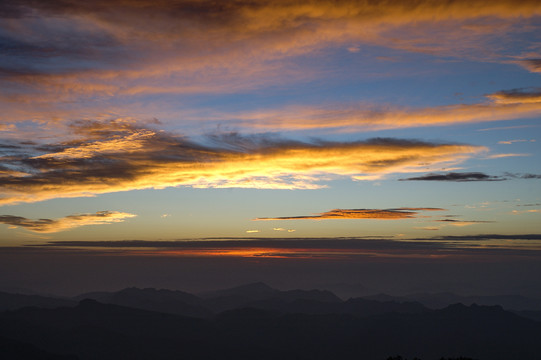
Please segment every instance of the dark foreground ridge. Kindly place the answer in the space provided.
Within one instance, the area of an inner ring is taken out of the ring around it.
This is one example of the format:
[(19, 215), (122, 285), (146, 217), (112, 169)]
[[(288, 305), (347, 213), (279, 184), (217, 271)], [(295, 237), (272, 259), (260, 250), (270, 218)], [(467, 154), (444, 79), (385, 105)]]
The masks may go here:
[[(0, 358), (13, 359), (201, 359), (323, 359), (403, 360), (474, 359), (482, 360), (539, 359), (541, 355), (541, 323), (521, 317), (498, 306), (487, 306), (455, 304), (439, 310), (431, 310), (418, 303), (406, 302), (388, 302), (356, 298), (343, 301), (329, 292), (314, 290), (279, 291), (262, 284), (247, 286), (197, 296), (177, 291), (129, 288), (116, 293), (95, 293), (86, 295), (112, 302), (130, 302), (131, 307), (89, 299), (84, 299), (74, 305), (54, 308), (27, 307), (0, 313)], [(187, 309), (197, 314), (193, 316), (179, 315)]]

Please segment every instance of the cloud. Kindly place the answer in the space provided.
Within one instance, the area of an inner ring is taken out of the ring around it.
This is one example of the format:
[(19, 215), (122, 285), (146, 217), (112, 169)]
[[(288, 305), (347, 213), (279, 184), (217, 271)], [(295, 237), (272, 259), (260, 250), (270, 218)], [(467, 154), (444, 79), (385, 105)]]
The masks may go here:
[(421, 230), (433, 231), (437, 231), (440, 230), (440, 227), (429, 226), (425, 226), (423, 227), (414, 227), (414, 229)]
[(531, 72), (538, 73), (536, 72), (541, 72), (541, 59), (524, 59), (526, 60), (522, 60), (518, 61), (519, 64)]
[[(143, 241), (139, 240), (119, 241), (50, 241), (45, 244), (26, 246), (26, 250), (60, 248), (64, 250), (75, 247), (83, 251), (108, 249), (105, 255), (189, 257), (211, 257), (286, 258), (319, 260), (332, 259), (385, 258), (416, 258), (439, 259), (449, 257), (478, 256), (530, 256), (537, 257), (541, 256), (541, 234), (506, 234), (480, 234), (478, 235), (448, 236), (437, 236), (422, 238), (407, 239), (402, 237), (395, 239), (377, 237), (319, 238), (272, 238), (258, 237), (189, 239), (165, 241)], [(425, 230), (438, 230), (434, 226)]]
[(183, 137), (121, 121), (112, 120), (103, 122), (90, 121), (74, 123), (72, 129), (76, 137), (65, 141), (24, 147), (14, 155), (2, 157), (3, 166), (15, 172), (0, 174), (0, 204), (41, 201), (54, 198), (92, 196), (97, 194), (151, 188), (158, 189), (175, 186), (227, 188), (309, 189), (325, 187), (319, 182), (324, 179), (368, 175), (382, 177), (390, 173), (424, 171), (428, 168), (459, 163), (478, 153), (486, 151), (484, 147), (459, 144), (434, 143), (412, 140), (381, 138), (350, 142), (332, 142), (316, 141), (309, 143), (264, 137), (244, 137), (237, 134), (232, 134), (214, 138), (215, 145), (211, 147), (193, 142)]
[(128, 218), (135, 217), (136, 215), (128, 213), (112, 211), (100, 211), (95, 213), (70, 215), (59, 219), (40, 219), (34, 220), (23, 217), (10, 215), (0, 215), (0, 223), (7, 224), (11, 228), (21, 227), (34, 232), (45, 233), (51, 233), (63, 231), (87, 225), (98, 225), (122, 222)]
[(495, 221), (487, 221), (469, 220), (465, 220), (447, 219), (443, 219), (441, 220), (435, 220), (435, 221), (444, 223), (447, 225), (459, 227), (469, 226), (472, 225), (486, 223), (492, 223)]
[(511, 214), (516, 215), (527, 213), (541, 213), (541, 209), (531, 209), (529, 210), (525, 210), (521, 211), (517, 210), (513, 210), (512, 209)]
[(467, 172), (461, 173), (449, 172), (451, 173), (440, 174), (436, 174), (432, 173), (417, 177), (406, 178), (404, 179), (399, 179), (399, 181), (450, 181), (459, 182), (482, 181), (502, 181), (507, 179), (501, 177), (488, 175), (483, 173), (477, 172)]
[(273, 228), (274, 231), (282, 231), (293, 232), (297, 231), (295, 229), (291, 229), (277, 228)]
[(259, 230), (246, 230), (246, 233), (258, 233), (261, 231)]
[[(435, 237), (431, 239), (425, 239), (428, 240), (440, 240), (463, 241), (467, 242), (472, 241), (477, 241), (500, 240), (516, 240), (537, 241), (541, 241), (541, 234), (477, 234), (473, 235), (464, 235), (458, 236), (448, 235)], [(422, 240), (421, 238), (416, 240)]]
[[(492, 61), (509, 55), (505, 52), (486, 45), (492, 41), (511, 42), (506, 35), (519, 31), (520, 26), (526, 23), (535, 30), (539, 27), (535, 17), (541, 14), (541, 5), (535, 1), (485, 0), (477, 1), (474, 9), (467, 0), (447, 2), (390, 0), (383, 3), (320, 0), (272, 1), (235, 1), (223, 6), (209, 1), (175, 0), (104, 1), (96, 0), (90, 3), (56, 0), (39, 1), (25, 0), (4, 0), (1, 5), (3, 54), (6, 59), (0, 66), (2, 78), (17, 85), (3, 88), (6, 101), (20, 98), (38, 100), (47, 94), (44, 104), (51, 100), (58, 102), (81, 97), (131, 96), (141, 94), (235, 91), (265, 84), (310, 78), (312, 74), (305, 66), (303, 72), (287, 71), (296, 64), (290, 60), (325, 49), (347, 48), (356, 49), (367, 44), (426, 54), (465, 57)], [(536, 59), (524, 60), (524, 66), (534, 66)]]
[(410, 181), (414, 180), (429, 181), (453, 181), (457, 182), (480, 181), (503, 181), (511, 179), (541, 179), (541, 174), (535, 174), (525, 173), (525, 174), (505, 172), (502, 176), (494, 176), (479, 172), (469, 172), (459, 173), (449, 172), (451, 173), (440, 174), (436, 174), (432, 173), (417, 177), (406, 178), (404, 179), (399, 179), (399, 181)]
[(524, 179), (541, 179), (541, 174), (514, 174), (506, 173), (507, 176)]
[(510, 145), (514, 143), (521, 142), (535, 142), (535, 140), (534, 139), (530, 140), (520, 139), (515, 139), (513, 140), (509, 140), (499, 141), (498, 144), (503, 144)]
[(541, 92), (537, 91), (510, 90), (487, 95), (488, 101), (470, 104), (460, 104), (420, 108), (410, 108), (387, 105), (363, 104), (334, 104), (327, 107), (317, 106), (292, 106), (280, 109), (273, 109), (234, 115), (223, 115), (220, 120), (227, 120), (244, 127), (260, 130), (285, 130), (330, 129), (353, 132), (358, 131), (370, 131), (432, 126), (447, 126), (451, 125), (519, 119), (541, 115)]
[(399, 208), (397, 209), (335, 209), (315, 215), (297, 216), (266, 218), (257, 218), (253, 220), (300, 220), (309, 219), (313, 220), (330, 219), (379, 219), (390, 220), (416, 218), (419, 211), (442, 211), (445, 209), (437, 208)]
[(541, 88), (520, 88), (518, 89), (506, 90), (494, 93), (486, 96), (488, 97), (498, 104), (537, 103), (541, 103)]
[(531, 154), (525, 153), (505, 153), (503, 154), (497, 154), (489, 155), (485, 158), (490, 159), (495, 159), (511, 157), (522, 157), (531, 156)]

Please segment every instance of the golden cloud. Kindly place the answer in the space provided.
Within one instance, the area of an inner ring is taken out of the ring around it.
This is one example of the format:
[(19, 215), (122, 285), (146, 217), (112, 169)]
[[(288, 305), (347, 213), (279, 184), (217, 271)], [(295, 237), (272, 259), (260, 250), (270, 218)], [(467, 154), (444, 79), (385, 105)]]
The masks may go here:
[(128, 213), (112, 211), (101, 211), (91, 214), (83, 214), (71, 215), (57, 219), (39, 219), (35, 220), (13, 215), (0, 215), (0, 223), (7, 224), (11, 228), (21, 227), (34, 232), (45, 233), (51, 233), (63, 231), (87, 225), (98, 225), (122, 222), (127, 218), (135, 217), (136, 215)]
[(390, 220), (416, 218), (419, 211), (442, 211), (446, 209), (438, 208), (398, 208), (396, 209), (335, 209), (325, 212), (313, 215), (294, 216), (267, 218), (257, 218), (253, 220), (303, 220), (307, 219), (311, 220), (334, 219), (377, 219)]
[[(167, 133), (130, 125), (119, 129), (116, 121), (97, 124), (82, 122), (74, 125), (79, 138), (69, 141), (39, 146), (32, 150), (39, 153), (29, 157), (29, 149), (19, 154), (1, 158), (7, 169), (16, 173), (5, 172), (0, 174), (0, 204), (38, 201), (55, 198), (89, 196), (104, 193), (152, 188), (157, 189), (174, 186), (287, 189), (310, 189), (324, 187), (320, 180), (339, 177), (361, 178), (365, 175), (371, 175), (376, 178), (392, 173), (422, 172), (443, 165), (447, 166), (461, 162), (480, 152), (487, 151), (484, 147), (459, 144), (446, 144), (407, 140), (378, 138), (364, 141), (350, 142), (319, 142), (309, 143), (271, 139), (260, 137), (248, 138), (233, 134), (216, 138), (220, 146), (211, 147), (191, 142), (181, 137), (175, 137)], [(94, 131), (96, 127), (102, 127), (99, 132)]]

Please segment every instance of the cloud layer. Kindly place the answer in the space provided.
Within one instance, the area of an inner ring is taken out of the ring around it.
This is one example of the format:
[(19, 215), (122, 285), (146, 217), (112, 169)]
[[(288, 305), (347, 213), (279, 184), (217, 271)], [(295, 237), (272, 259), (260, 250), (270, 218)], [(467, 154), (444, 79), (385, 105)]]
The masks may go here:
[(484, 147), (456, 144), (431, 143), (422, 141), (378, 138), (364, 141), (348, 142), (315, 142), (309, 143), (261, 137), (243, 137), (237, 134), (228, 134), (213, 138), (214, 147), (195, 143), (184, 138), (148, 128), (121, 119), (103, 122), (79, 122), (71, 125), (76, 138), (62, 142), (39, 145), (15, 144), (1, 158), (5, 168), (0, 174), (0, 204), (38, 201), (61, 197), (91, 196), (96, 194), (150, 188), (161, 188), (175, 186), (286, 189), (310, 189), (322, 187), (320, 180), (346, 176), (354, 179), (377, 178), (389, 173), (424, 171), (428, 168), (458, 163), (478, 153), (486, 151)]
[[(53, 102), (60, 106), (63, 101), (85, 98), (105, 98), (113, 96), (135, 96), (143, 94), (170, 94), (231, 92), (271, 84), (310, 79), (317, 70), (295, 71), (297, 58), (327, 49), (334, 50), (341, 48), (362, 53), (362, 46), (379, 46), (410, 52), (493, 61), (509, 60), (509, 54), (489, 44), (494, 40), (511, 43), (507, 35), (520, 32), (525, 24), (534, 31), (540, 27), (537, 18), (541, 13), (541, 6), (538, 1), (478, 0), (473, 7), (470, 1), (460, 0), (449, 2), (391, 0), (386, 2), (310, 0), (237, 1), (220, 4), (210, 1), (177, 0), (95, 1), (84, 3), (68, 0), (4, 0), (0, 6), (3, 59), (0, 63), (0, 76), (6, 83), (1, 95), (4, 103), (30, 103), (44, 111)], [(519, 62), (532, 71), (537, 71), (538, 58), (527, 58)], [(26, 109), (17, 109), (10, 116), (24, 115)]]
[(496, 176), (492, 176), (479, 172), (465, 172), (461, 173), (449, 172), (451, 173), (437, 174), (432, 173), (416, 177), (412, 177), (403, 179), (400, 179), (400, 181), (450, 181), (459, 182), (482, 181), (501, 181), (507, 179)]
[(100, 211), (95, 213), (71, 215), (62, 218), (54, 219), (29, 219), (24, 217), (9, 215), (0, 215), (0, 223), (7, 224), (11, 228), (21, 227), (27, 230), (40, 233), (54, 233), (88, 225), (98, 225), (122, 222), (128, 218), (135, 217), (136, 215), (124, 212), (108, 211)]
[(420, 176), (401, 179), (398, 181), (446, 181), (461, 182), (484, 181), (503, 181), (513, 179), (541, 179), (541, 175), (537, 174), (527, 174), (529, 173), (522, 174), (505, 172), (503, 176), (494, 176), (479, 172), (451, 172), (442, 174), (432, 173)]
[(414, 239), (349, 237), (349, 238), (259, 238), (254, 237), (236, 238), (224, 238), (188, 239), (176, 241), (52, 241), (45, 244), (25, 247), (35, 249), (70, 248), (95, 249), (99, 251), (105, 250), (104, 255), (155, 256), (180, 257), (238, 257), (261, 258), (285, 258), (323, 260), (335, 259), (342, 260), (365, 258), (422, 258), (435, 260), (449, 258), (474, 257), (500, 257), (513, 256), (538, 258), (541, 254), (541, 234), (498, 235), (484, 234), (485, 235), (441, 236)]
[(421, 108), (402, 108), (390, 105), (360, 104), (355, 105), (347, 104), (332, 104), (327, 107), (307, 106), (294, 106), (278, 109), (234, 115), (229, 115), (228, 119), (246, 128), (254, 128), (258, 130), (291, 130), (326, 129), (352, 132), (381, 130), (433, 126), (446, 126), (451, 125), (521, 119), (541, 115), (541, 93), (538, 88), (532, 89), (515, 89), (486, 95), (487, 101), (470, 104), (460, 104)]

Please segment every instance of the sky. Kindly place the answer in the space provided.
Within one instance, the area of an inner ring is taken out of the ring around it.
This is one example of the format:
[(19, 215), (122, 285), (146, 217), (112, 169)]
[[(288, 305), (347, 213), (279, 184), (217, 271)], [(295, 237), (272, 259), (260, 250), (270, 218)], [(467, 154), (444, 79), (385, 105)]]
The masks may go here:
[(515, 292), (539, 296), (540, 280), (531, 273), (541, 269), (541, 9), (539, 1), (482, 0), (292, 1), (116, 0), (84, 2), (73, 0), (4, 0), (0, 5), (0, 265), (0, 288), (18, 287), (63, 293), (136, 284), (199, 289), (260, 279), (282, 286), (370, 283), (373, 291), (449, 290), (474, 293)]

